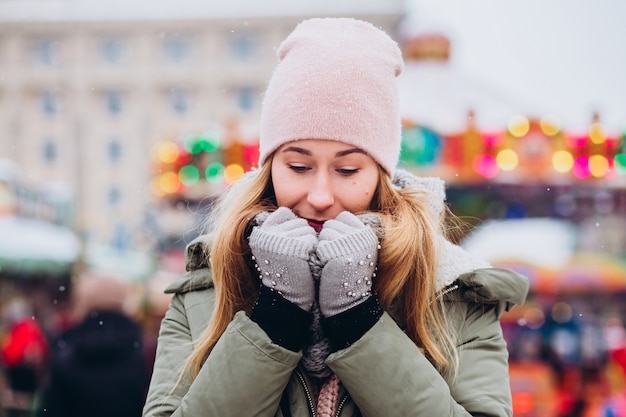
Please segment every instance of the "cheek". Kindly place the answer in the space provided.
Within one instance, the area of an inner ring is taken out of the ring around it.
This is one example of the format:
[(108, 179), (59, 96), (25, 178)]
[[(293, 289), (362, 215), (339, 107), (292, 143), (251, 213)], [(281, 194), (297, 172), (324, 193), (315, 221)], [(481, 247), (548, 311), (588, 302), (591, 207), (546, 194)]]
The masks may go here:
[(290, 170), (279, 167), (272, 171), (273, 175), (272, 179), (275, 196), (278, 206), (286, 207), (292, 209), (293, 209), (304, 200), (307, 198), (307, 192), (311, 187), (309, 182), (306, 178), (306, 176), (294, 175)]
[(351, 185), (350, 190), (348, 190), (343, 194), (346, 207), (352, 212), (358, 212), (367, 210), (370, 208), (373, 195), (373, 190), (375, 189), (361, 184), (357, 182), (353, 182)]
[(372, 202), (378, 186), (379, 179), (377, 170), (371, 170), (368, 175), (363, 181), (353, 186), (355, 190), (359, 188), (360, 192), (359, 195), (355, 196), (359, 202), (359, 210), (368, 210), (371, 208)]
[(284, 184), (283, 184), (279, 182), (274, 182), (273, 185), (276, 201), (278, 206), (285, 206), (286, 195), (290, 195), (289, 194), (285, 188)]
[(291, 208), (295, 205), (300, 197), (301, 191), (304, 187), (299, 187), (292, 181), (286, 180), (284, 179), (279, 181), (273, 182), (274, 191), (276, 200), (278, 206), (282, 206), (286, 207)]
[(271, 169), (272, 185), (277, 205), (280, 206), (284, 206), (285, 195), (289, 195), (286, 189), (284, 181), (277, 181), (276, 178), (282, 178), (282, 172), (281, 168), (277, 165), (275, 159)]

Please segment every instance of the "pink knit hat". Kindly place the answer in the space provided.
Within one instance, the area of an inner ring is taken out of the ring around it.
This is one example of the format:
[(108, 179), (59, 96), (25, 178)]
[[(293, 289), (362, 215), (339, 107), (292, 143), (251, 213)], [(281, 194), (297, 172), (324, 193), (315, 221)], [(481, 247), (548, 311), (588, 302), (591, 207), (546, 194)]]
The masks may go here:
[(386, 33), (369, 23), (349, 18), (316, 18), (303, 21), (282, 43), (278, 50), (279, 63), (275, 69), (264, 97), (261, 120), (259, 165), (263, 163), (271, 153), (287, 142), (304, 139), (320, 139), (341, 141), (364, 150), (372, 157), (392, 176), (399, 158), (401, 138), (401, 126), (396, 79), (403, 69), (402, 54), (397, 44)]

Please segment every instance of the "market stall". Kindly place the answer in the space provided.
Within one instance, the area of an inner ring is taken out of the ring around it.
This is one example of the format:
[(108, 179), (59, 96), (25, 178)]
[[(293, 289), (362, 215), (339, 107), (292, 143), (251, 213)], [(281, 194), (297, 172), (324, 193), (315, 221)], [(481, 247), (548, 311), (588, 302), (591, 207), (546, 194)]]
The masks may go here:
[(56, 276), (68, 274), (79, 260), (81, 253), (81, 243), (75, 233), (67, 228), (37, 219), (17, 216), (5, 216), (0, 218), (0, 275), (39, 275)]
[(463, 245), (470, 252), (487, 260), (495, 266), (512, 269), (528, 277), (530, 281), (530, 293), (546, 294), (604, 292), (626, 292), (626, 258), (600, 251), (580, 250), (581, 245), (578, 227), (574, 223), (562, 220), (543, 218), (522, 218), (524, 219), (490, 220), (485, 222), (465, 239)]

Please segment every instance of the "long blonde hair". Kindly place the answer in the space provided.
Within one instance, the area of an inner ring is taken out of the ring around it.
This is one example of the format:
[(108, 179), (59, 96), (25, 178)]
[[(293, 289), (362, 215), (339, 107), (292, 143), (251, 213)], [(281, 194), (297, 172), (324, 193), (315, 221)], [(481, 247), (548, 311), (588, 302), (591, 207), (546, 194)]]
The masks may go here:
[[(427, 207), (426, 200), (429, 196), (424, 192), (408, 189), (396, 189), (385, 171), (379, 168), (379, 184), (372, 202), (371, 210), (381, 216), (384, 234), (381, 240), (377, 277), (373, 285), (383, 309), (389, 312), (415, 344), (426, 354), (438, 369), (446, 370), (454, 365), (456, 354), (453, 342), (436, 289), (435, 276), (439, 237), (443, 231), (441, 219)], [(216, 296), (216, 303), (211, 321), (184, 365), (183, 369), (192, 379), (196, 377), (206, 359), (237, 311), (251, 312), (260, 284), (249, 265), (250, 251), (246, 238), (251, 221), (258, 212), (276, 208), (270, 168), (272, 160), (271, 156), (258, 171), (257, 175), (243, 180), (224, 195), (211, 215), (213, 219), (214, 239), (209, 253)]]

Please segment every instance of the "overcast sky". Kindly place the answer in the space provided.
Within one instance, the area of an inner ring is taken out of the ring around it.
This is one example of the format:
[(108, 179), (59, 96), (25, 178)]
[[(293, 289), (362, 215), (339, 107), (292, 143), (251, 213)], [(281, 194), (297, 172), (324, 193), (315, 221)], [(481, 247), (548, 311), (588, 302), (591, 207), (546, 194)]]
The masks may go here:
[(623, 132), (626, 127), (626, 1), (621, 0), (412, 0), (412, 27), (424, 31), (443, 31), (452, 41), (452, 64), (521, 98), (540, 105), (560, 117), (565, 127), (580, 129), (588, 125), (593, 111), (597, 111), (605, 125), (614, 132)]

